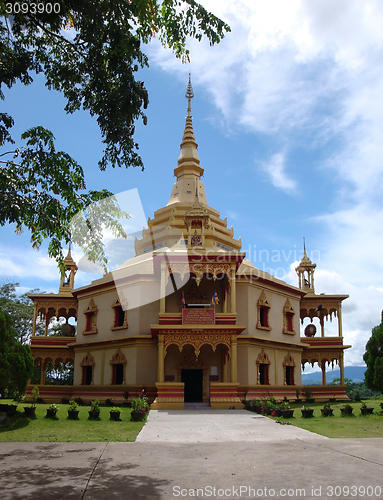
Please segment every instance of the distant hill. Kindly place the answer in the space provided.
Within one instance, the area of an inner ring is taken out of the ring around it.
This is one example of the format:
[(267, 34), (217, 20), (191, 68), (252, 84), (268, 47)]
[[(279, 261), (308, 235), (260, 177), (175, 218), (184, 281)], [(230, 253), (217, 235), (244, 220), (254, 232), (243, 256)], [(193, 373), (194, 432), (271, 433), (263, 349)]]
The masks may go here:
[[(364, 374), (366, 370), (367, 366), (346, 366), (344, 369), (345, 374), (345, 378), (349, 379), (356, 383), (363, 382), (364, 380)], [(321, 385), (322, 381), (322, 374), (321, 370), (316, 372), (306, 374), (302, 373), (302, 385)], [(340, 378), (340, 371), (338, 367), (333, 370), (326, 370), (326, 377), (327, 383), (331, 383), (334, 378)]]

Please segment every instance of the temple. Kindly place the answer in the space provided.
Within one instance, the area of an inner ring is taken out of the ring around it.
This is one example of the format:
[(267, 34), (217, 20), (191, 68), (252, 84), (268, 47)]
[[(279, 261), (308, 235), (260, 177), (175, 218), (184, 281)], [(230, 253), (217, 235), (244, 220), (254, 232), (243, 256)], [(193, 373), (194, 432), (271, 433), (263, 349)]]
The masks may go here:
[[(243, 399), (260, 398), (266, 395), (295, 399), (297, 391), (309, 389), (316, 399), (346, 399), (344, 382), (343, 353), (345, 348), (342, 335), (342, 302), (348, 295), (315, 295), (314, 280), (315, 264), (311, 262), (304, 247), (303, 257), (297, 268), (298, 286), (293, 286), (256, 268), (241, 250), (241, 239), (234, 239), (234, 231), (213, 207), (209, 206), (202, 178), (204, 171), (200, 163), (191, 115), (192, 86), (189, 78), (187, 90), (187, 114), (179, 158), (174, 172), (175, 180), (168, 203), (157, 211), (134, 243), (135, 257), (126, 261), (117, 271), (111, 272), (85, 286), (75, 289), (74, 280), (77, 267), (69, 252), (64, 262), (67, 270), (57, 294), (29, 294), (34, 303), (34, 325), (39, 321), (45, 321), (45, 335), (38, 336), (34, 326), (31, 344), (37, 374), (29, 386), (38, 385), (41, 397), (46, 401), (80, 397), (85, 401), (110, 399), (117, 403), (136, 397), (144, 387), (155, 409), (183, 409), (187, 403), (207, 404), (214, 408), (243, 408)], [(73, 368), (73, 385), (45, 385), (45, 373), (48, 365)], [(307, 364), (320, 366), (323, 376), (321, 386), (302, 387), (301, 370)], [(341, 377), (341, 385), (326, 385), (326, 367), (339, 364)], [(325, 322), (337, 317), (337, 335), (325, 335)], [(60, 320), (60, 335), (51, 332), (50, 321)]]

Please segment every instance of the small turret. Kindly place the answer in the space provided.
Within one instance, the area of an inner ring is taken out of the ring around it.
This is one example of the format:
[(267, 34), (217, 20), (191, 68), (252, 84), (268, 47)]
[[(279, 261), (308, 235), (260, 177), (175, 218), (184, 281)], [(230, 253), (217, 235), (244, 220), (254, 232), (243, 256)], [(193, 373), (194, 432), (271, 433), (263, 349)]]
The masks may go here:
[(299, 288), (305, 291), (309, 294), (315, 294), (314, 283), (314, 271), (316, 267), (316, 264), (311, 262), (307, 255), (306, 251), (305, 242), (304, 238), (304, 249), (303, 256), (300, 263), (295, 270), (297, 273), (299, 281)]
[(70, 294), (74, 288), (74, 278), (78, 268), (71, 255), (71, 249), (69, 245), (69, 247), (67, 255), (64, 260), (64, 264), (66, 268), (65, 274), (61, 276), (60, 283), (59, 294), (69, 293)]

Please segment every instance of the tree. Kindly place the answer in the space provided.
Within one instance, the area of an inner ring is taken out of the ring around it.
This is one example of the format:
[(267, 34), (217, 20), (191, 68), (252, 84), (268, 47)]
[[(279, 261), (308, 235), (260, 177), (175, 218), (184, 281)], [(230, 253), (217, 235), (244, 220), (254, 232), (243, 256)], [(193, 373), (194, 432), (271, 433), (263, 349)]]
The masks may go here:
[(372, 390), (383, 392), (383, 312), (382, 310), (381, 323), (372, 329), (372, 334), (366, 345), (366, 351), (363, 358), (367, 366), (367, 369), (365, 373), (365, 382), (368, 388)]
[[(149, 103), (147, 88), (139, 78), (139, 69), (148, 66), (148, 59), (141, 48), (156, 36), (164, 46), (174, 51), (175, 55), (185, 61), (190, 58), (186, 45), (187, 36), (201, 40), (205, 35), (212, 45), (219, 42), (230, 29), (225, 23), (207, 11), (194, 0), (65, 0), (55, 3), (40, 4), (30, 0), (20, 2), (0, 0), (0, 16), (4, 16), (4, 22), (0, 24), (0, 98), (4, 99), (2, 85), (11, 88), (18, 80), (27, 85), (33, 82), (34, 73), (44, 73), (47, 88), (62, 91), (67, 101), (65, 111), (71, 113), (81, 108), (96, 116), (105, 146), (103, 157), (99, 160), (99, 168), (104, 170), (108, 164), (114, 167), (144, 167), (134, 138), (135, 122), (140, 118), (146, 125), (147, 119), (144, 111)], [(27, 145), (0, 154), (0, 224), (15, 223), (18, 231), (25, 227), (31, 231), (32, 245), (39, 246), (45, 237), (50, 240), (48, 253), (62, 265), (61, 241), (68, 243), (72, 237), (69, 221), (76, 212), (84, 210), (90, 203), (111, 196), (107, 191), (80, 193), (85, 187), (84, 175), (80, 166), (66, 152), (55, 152), (53, 133), (41, 127), (34, 127), (22, 135)], [(10, 132), (15, 121), (8, 114), (0, 113), (0, 147), (14, 142)], [(7, 159), (9, 153), (14, 155), (12, 160)]]
[[(0, 284), (0, 311), (5, 312), (11, 316), (15, 333), (15, 340), (24, 344), (28, 343), (32, 333), (34, 306), (32, 301), (26, 293), (17, 296), (16, 289), (19, 285), (19, 283), (11, 282)], [(36, 335), (44, 335), (45, 327), (42, 322), (37, 322), (36, 327)], [(42, 293), (37, 289), (29, 291), (28, 293)]]
[(25, 393), (27, 383), (33, 372), (34, 361), (30, 351), (30, 347), (22, 344), (16, 340), (16, 333), (12, 325), (12, 318), (6, 312), (0, 311), (0, 392), (1, 396), (15, 397)]

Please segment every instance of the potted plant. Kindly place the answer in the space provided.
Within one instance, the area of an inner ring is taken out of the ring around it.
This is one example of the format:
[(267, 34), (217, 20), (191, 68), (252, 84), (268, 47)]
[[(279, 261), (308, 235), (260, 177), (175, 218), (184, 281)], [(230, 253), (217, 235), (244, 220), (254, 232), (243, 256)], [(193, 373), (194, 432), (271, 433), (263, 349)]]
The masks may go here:
[(311, 408), (303, 406), (301, 410), (302, 416), (304, 418), (311, 418), (313, 415), (313, 411), (315, 411)]
[(136, 398), (132, 400), (131, 407), (132, 408), (131, 415), (132, 420), (142, 420), (145, 416), (147, 412), (148, 408), (148, 404), (146, 399), (144, 398)]
[(360, 408), (362, 416), (363, 415), (368, 415), (373, 413), (373, 407), (367, 407), (367, 406), (365, 402), (362, 402)]
[(333, 408), (331, 408), (331, 406), (330, 402), (328, 402), (324, 404), (323, 408), (321, 408), (321, 412), (322, 416), (326, 417), (329, 416), (333, 416)]
[(89, 420), (97, 420), (99, 419), (100, 411), (100, 404), (99, 400), (93, 400), (95, 401), (91, 401), (91, 409), (88, 411), (89, 415)]
[(315, 401), (315, 399), (314, 399), (312, 391), (310, 389), (306, 389), (304, 392), (305, 397), (306, 401), (311, 402)]
[(300, 397), (301, 390), (298, 387), (296, 390), (296, 397), (295, 402), (299, 403), (303, 400)]
[(46, 410), (46, 417), (51, 418), (55, 418), (59, 407), (58, 406), (57, 404), (53, 403), (51, 403)]
[(32, 401), (31, 406), (28, 406), (24, 407), (24, 411), (27, 416), (35, 416), (36, 406), (36, 401), (39, 395), (39, 388), (35, 386), (32, 390)]
[(345, 406), (340, 408), (341, 414), (343, 416), (349, 416), (353, 415), (353, 408), (350, 404), (343, 405)]
[(129, 401), (128, 403), (129, 395), (129, 391), (127, 390), (125, 390), (123, 394), (124, 400), (123, 405), (125, 406), (129, 406)]
[(120, 417), (121, 411), (119, 407), (113, 406), (110, 410), (110, 419), (112, 420), (119, 421), (120, 419)]
[(73, 400), (72, 399), (69, 403), (68, 410), (68, 419), (77, 420), (78, 420), (78, 413), (79, 415), (78, 404)]
[(290, 406), (288, 402), (283, 401), (280, 406), (281, 406), (281, 413), (283, 418), (292, 418), (293, 416), (294, 410), (289, 408), (291, 407)]

